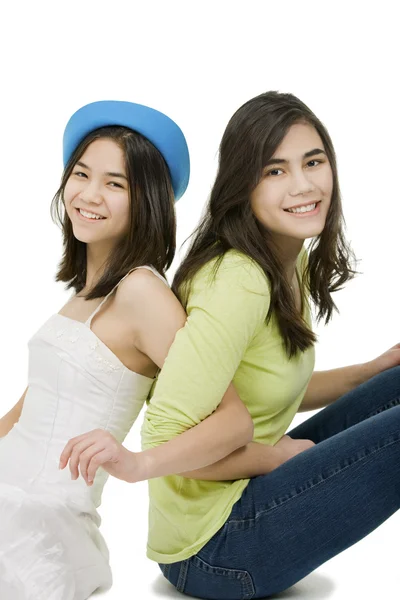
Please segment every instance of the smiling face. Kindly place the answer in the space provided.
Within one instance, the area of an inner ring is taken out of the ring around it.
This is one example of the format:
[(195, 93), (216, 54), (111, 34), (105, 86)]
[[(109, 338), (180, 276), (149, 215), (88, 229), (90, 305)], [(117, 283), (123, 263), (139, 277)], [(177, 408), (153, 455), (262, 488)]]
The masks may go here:
[(113, 245), (128, 233), (130, 218), (130, 196), (123, 150), (115, 141), (105, 138), (100, 138), (90, 144), (75, 165), (66, 183), (63, 196), (66, 211), (71, 221), (74, 235), (77, 239), (88, 244), (99, 243)]
[(332, 194), (333, 184), (332, 170), (321, 139), (315, 128), (308, 124), (298, 123), (291, 126), (282, 142), (264, 167), (262, 179), (250, 196), (252, 210), (257, 218), (277, 240), (303, 240), (319, 235), (324, 228)]

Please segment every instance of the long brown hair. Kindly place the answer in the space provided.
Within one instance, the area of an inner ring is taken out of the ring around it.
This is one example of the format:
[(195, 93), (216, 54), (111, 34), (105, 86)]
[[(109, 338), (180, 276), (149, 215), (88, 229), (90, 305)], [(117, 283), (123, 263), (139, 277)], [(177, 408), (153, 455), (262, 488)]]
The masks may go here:
[(186, 307), (193, 277), (208, 262), (216, 258), (214, 275), (225, 253), (231, 248), (244, 253), (261, 267), (270, 283), (271, 300), (266, 322), (275, 314), (289, 359), (299, 351), (304, 351), (315, 343), (316, 337), (296, 308), (294, 296), (269, 231), (257, 220), (251, 208), (250, 195), (260, 181), (265, 165), (272, 156), (292, 125), (299, 122), (311, 124), (321, 137), (333, 173), (333, 185), (332, 196), (325, 226), (321, 234), (312, 240), (309, 249), (308, 265), (303, 278), (305, 290), (311, 297), (317, 310), (317, 322), (324, 317), (327, 324), (331, 318), (333, 309), (338, 310), (330, 294), (338, 290), (356, 274), (350, 263), (355, 257), (344, 235), (344, 224), (335, 153), (331, 139), (325, 127), (309, 108), (294, 95), (272, 91), (260, 95), (245, 103), (231, 118), (224, 133), (219, 150), (219, 167), (204, 217), (196, 230), (187, 254), (176, 272), (172, 289)]
[(109, 138), (116, 142), (124, 152), (129, 189), (130, 203), (130, 223), (128, 234), (118, 242), (108, 259), (100, 279), (85, 297), (89, 300), (105, 296), (128, 271), (137, 266), (152, 265), (163, 276), (173, 261), (176, 247), (176, 222), (173, 192), (169, 170), (162, 155), (144, 136), (127, 128), (119, 126), (102, 127), (92, 132), (79, 144), (65, 168), (59, 188), (52, 201), (51, 214), (54, 221), (61, 226), (63, 237), (63, 255), (55, 280), (67, 282), (67, 289), (74, 288), (77, 294), (83, 289), (86, 283), (86, 244), (75, 238), (71, 221), (65, 210), (63, 196), (66, 184), (76, 163), (93, 141), (102, 138)]

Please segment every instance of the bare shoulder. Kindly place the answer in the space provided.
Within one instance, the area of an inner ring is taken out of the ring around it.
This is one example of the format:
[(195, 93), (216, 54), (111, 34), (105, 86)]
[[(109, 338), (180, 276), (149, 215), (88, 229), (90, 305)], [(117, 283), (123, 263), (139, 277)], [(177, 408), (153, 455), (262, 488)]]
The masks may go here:
[(161, 317), (179, 319), (186, 319), (186, 314), (180, 303), (168, 285), (164, 282), (152, 272), (146, 269), (137, 269), (128, 275), (118, 288), (115, 299), (115, 307), (129, 323), (137, 323), (146, 318)]
[(157, 289), (170, 291), (169, 286), (151, 271), (143, 268), (139, 268), (129, 274), (119, 286), (118, 291), (120, 295), (132, 293), (139, 294), (147, 294), (153, 291), (157, 291)]

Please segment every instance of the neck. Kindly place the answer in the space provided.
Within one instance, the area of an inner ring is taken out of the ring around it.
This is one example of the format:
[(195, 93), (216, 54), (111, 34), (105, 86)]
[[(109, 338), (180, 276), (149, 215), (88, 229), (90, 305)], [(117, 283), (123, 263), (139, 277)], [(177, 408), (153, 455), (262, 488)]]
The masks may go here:
[(87, 244), (86, 263), (86, 279), (85, 290), (91, 290), (98, 281), (103, 273), (104, 267), (110, 255), (111, 249), (110, 247), (106, 247), (104, 243), (100, 245), (92, 244)]
[(299, 240), (281, 236), (274, 236), (273, 241), (280, 260), (282, 264), (288, 280), (291, 284), (295, 276), (295, 271), (298, 257), (304, 245), (304, 240)]

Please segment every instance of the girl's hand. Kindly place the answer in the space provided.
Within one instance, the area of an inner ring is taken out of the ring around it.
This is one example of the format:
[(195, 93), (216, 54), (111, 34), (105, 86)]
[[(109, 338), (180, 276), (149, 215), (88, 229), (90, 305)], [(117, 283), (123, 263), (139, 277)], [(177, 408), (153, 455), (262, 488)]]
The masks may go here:
[(312, 441), (307, 439), (292, 439), (289, 435), (285, 435), (275, 444), (274, 448), (278, 448), (282, 456), (282, 464), (291, 458), (312, 447), (316, 444)]
[(400, 342), (392, 347), (384, 353), (375, 359), (368, 362), (367, 365), (370, 373), (371, 373), (370, 377), (377, 375), (381, 372), (394, 367), (400, 365)]
[(135, 469), (135, 462), (136, 454), (129, 451), (124, 447), (108, 432), (100, 429), (97, 429), (73, 438), (67, 443), (60, 457), (59, 469), (64, 469), (69, 464), (72, 479), (77, 479), (80, 473), (89, 487), (92, 486), (97, 470), (100, 466), (111, 475), (119, 479), (126, 481), (132, 481), (132, 473)]

